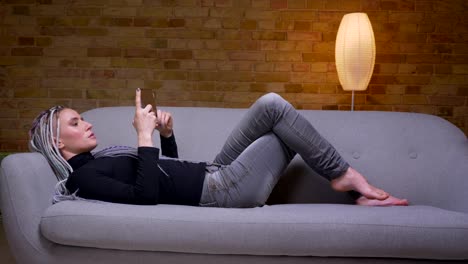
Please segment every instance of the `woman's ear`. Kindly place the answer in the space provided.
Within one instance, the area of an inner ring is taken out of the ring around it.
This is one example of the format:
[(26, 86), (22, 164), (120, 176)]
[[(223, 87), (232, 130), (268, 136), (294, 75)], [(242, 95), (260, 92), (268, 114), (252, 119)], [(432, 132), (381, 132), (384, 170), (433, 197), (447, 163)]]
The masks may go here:
[[(57, 146), (59, 150), (62, 150), (65, 146), (61, 140), (59, 138), (58, 142), (58, 146)], [(57, 140), (54, 136), (54, 141), (57, 142)]]

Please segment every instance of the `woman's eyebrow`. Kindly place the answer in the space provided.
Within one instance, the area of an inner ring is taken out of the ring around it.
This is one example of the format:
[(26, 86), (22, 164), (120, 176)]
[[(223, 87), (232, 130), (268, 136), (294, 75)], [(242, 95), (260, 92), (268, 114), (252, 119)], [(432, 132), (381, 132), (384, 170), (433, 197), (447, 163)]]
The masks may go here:
[(85, 120), (81, 117), (74, 117), (70, 119), (70, 122), (78, 121), (79, 120), (83, 120), (81, 121)]

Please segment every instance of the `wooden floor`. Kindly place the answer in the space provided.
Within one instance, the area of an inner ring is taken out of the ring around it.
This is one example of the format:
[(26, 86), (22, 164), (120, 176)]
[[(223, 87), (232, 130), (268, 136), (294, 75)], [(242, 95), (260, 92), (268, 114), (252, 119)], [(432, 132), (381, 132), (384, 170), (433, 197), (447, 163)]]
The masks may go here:
[(4, 229), (0, 219), (0, 263), (5, 264), (15, 264), (15, 262), (11, 253), (8, 246), (6, 239)]

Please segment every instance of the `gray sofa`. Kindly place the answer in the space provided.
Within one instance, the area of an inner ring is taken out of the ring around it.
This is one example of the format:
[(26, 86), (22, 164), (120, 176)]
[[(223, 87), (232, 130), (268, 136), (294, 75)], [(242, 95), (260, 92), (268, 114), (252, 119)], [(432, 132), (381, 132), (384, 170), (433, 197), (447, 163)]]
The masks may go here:
[[(324, 180), (304, 164), (300, 157), (295, 158), (274, 190), (267, 205), (261, 208), (241, 209), (208, 208), (168, 205), (140, 206), (89, 201), (67, 201), (52, 205), (51, 199), (56, 179), (45, 159), (38, 153), (22, 153), (6, 156), (1, 165), (1, 207), (8, 242), (18, 263), (268, 263), (425, 263), (466, 262), (468, 257), (468, 144), (466, 136), (457, 128), (443, 119), (434, 116), (411, 113), (379, 112), (301, 111), (338, 150), (351, 165), (368, 177), (369, 181), (399, 197), (408, 198), (413, 205), (406, 207), (368, 207), (353, 205), (346, 194), (333, 192)], [(246, 109), (232, 109), (165, 107), (174, 115), (176, 136), (181, 158), (192, 160), (212, 160), (222, 145), (229, 132), (245, 113)], [(134, 107), (97, 108), (82, 114), (84, 118), (92, 123), (101, 148), (111, 145), (136, 145), (136, 136), (131, 123)], [(159, 145), (159, 139), (155, 132), (154, 142)]]

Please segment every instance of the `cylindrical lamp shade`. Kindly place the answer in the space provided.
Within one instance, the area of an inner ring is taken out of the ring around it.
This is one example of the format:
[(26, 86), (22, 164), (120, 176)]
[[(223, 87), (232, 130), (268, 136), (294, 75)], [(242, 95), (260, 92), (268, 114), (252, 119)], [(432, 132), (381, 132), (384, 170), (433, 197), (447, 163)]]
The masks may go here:
[(338, 30), (336, 41), (335, 54), (336, 66), (340, 83), (345, 91), (361, 91), (366, 90), (372, 75), (375, 62), (375, 39), (370, 21), (366, 13), (350, 13), (343, 17)]

